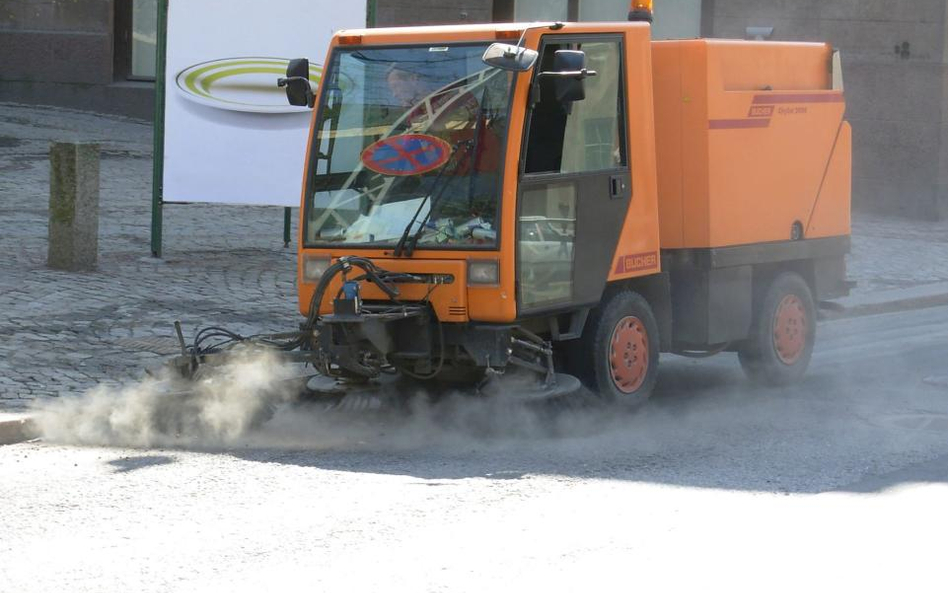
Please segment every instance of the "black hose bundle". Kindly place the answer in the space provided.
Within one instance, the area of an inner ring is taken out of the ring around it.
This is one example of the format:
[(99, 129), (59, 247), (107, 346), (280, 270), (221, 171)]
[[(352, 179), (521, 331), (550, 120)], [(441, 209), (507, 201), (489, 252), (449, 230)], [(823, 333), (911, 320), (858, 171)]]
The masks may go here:
[[(251, 343), (265, 346), (285, 351), (293, 350), (300, 347), (304, 342), (303, 338), (284, 335), (259, 334), (244, 336), (221, 327), (213, 326), (200, 329), (196, 334), (188, 353), (192, 356), (198, 356), (220, 352), (241, 343)], [(206, 345), (205, 343), (215, 339), (219, 340)]]
[[(312, 296), (306, 323), (302, 326), (307, 340), (312, 335), (312, 331), (319, 317), (319, 309), (325, 293), (333, 279), (340, 273), (349, 271), (354, 267), (360, 268), (365, 274), (354, 280), (368, 279), (378, 286), (394, 303), (401, 303), (398, 299), (399, 290), (390, 283), (397, 278), (406, 278), (412, 275), (396, 272), (392, 272), (379, 268), (371, 259), (355, 256), (341, 257), (336, 263), (329, 266), (323, 274)], [(438, 325), (441, 350), (438, 363), (434, 371), (425, 375), (419, 375), (403, 367), (398, 369), (405, 374), (418, 379), (430, 379), (436, 377), (442, 370), (445, 360), (443, 329), (439, 319)]]
[(312, 296), (306, 322), (303, 327), (304, 331), (311, 332), (315, 326), (319, 316), (319, 308), (329, 284), (339, 273), (348, 272), (354, 267), (359, 268), (365, 272), (365, 277), (378, 286), (392, 300), (398, 302), (399, 290), (388, 282), (395, 276), (403, 276), (403, 274), (390, 272), (383, 270), (374, 264), (370, 259), (356, 256), (341, 257), (336, 263), (329, 266), (322, 275)]
[(340, 273), (347, 275), (354, 267), (359, 269), (364, 273), (353, 279), (357, 281), (369, 280), (379, 287), (394, 303), (401, 304), (398, 299), (399, 291), (392, 283), (394, 280), (413, 277), (409, 274), (384, 270), (375, 265), (370, 259), (356, 256), (349, 256), (340, 258), (326, 269), (319, 281), (311, 299), (306, 321), (301, 327), (301, 331), (288, 334), (260, 334), (245, 336), (218, 326), (212, 326), (199, 329), (196, 333), (192, 344), (185, 348), (182, 339), (182, 347), (195, 365), (199, 357), (228, 350), (239, 344), (251, 344), (263, 346), (283, 351), (290, 351), (298, 349), (311, 350), (315, 348), (312, 342), (314, 335), (313, 331), (319, 318), (319, 309), (325, 293), (333, 279)]

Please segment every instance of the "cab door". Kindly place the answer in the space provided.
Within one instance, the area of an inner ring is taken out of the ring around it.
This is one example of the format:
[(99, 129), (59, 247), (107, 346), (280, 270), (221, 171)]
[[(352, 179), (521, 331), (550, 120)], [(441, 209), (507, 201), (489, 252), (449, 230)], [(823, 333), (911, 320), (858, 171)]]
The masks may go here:
[(563, 49), (582, 50), (586, 55), (586, 67), (597, 74), (585, 79), (585, 99), (573, 102), (559, 102), (554, 94), (552, 77), (540, 77), (538, 93), (531, 97), (532, 107), (528, 113), (521, 162), (518, 202), (517, 252), (518, 310), (521, 315), (598, 303), (604, 289), (612, 260), (631, 198), (631, 181), (627, 155), (625, 85), (622, 36), (617, 35), (547, 36), (542, 39), (538, 72), (551, 70), (555, 51)]

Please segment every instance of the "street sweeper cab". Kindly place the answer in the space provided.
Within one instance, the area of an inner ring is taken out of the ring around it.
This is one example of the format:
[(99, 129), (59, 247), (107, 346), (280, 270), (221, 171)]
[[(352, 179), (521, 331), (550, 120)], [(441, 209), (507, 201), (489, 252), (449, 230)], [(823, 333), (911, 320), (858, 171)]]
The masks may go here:
[(651, 41), (649, 3), (635, 2), (629, 21), (609, 23), (532, 23), (350, 30), (335, 34), (320, 81), (309, 81), (307, 60), (294, 60), (282, 81), (291, 103), (314, 107), (303, 185), (298, 267), (299, 309), (304, 318), (302, 345), (321, 373), (342, 383), (370, 382), (387, 375), (473, 384), (515, 368), (527, 370), (546, 390), (573, 388), (574, 376), (601, 395), (635, 403), (648, 395), (654, 385), (660, 351), (695, 356), (736, 351), (749, 376), (772, 385), (794, 381), (804, 373), (813, 350), (818, 307), (849, 292), (844, 273), (850, 230), (850, 138), (837, 59), (826, 44), (704, 40)]

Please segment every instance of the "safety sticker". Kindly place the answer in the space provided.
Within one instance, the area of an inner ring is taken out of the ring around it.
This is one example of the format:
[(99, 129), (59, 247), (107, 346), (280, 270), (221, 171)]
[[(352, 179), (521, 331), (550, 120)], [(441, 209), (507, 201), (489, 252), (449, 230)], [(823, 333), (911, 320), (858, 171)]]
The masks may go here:
[(419, 175), (437, 169), (446, 163), (450, 157), (451, 147), (447, 142), (437, 137), (423, 134), (403, 134), (382, 139), (370, 145), (362, 152), (361, 159), (365, 167), (375, 172), (386, 175), (399, 176)]

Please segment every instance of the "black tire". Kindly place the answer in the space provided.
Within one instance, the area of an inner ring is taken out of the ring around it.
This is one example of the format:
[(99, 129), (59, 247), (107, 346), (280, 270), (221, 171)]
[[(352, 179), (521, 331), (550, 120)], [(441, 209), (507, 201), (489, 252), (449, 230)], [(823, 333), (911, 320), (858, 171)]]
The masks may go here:
[[(576, 341), (569, 354), (569, 367), (589, 389), (605, 400), (635, 407), (644, 402), (651, 394), (657, 379), (659, 356), (659, 340), (658, 325), (651, 308), (646, 299), (637, 293), (627, 290), (620, 290), (607, 295), (601, 303), (591, 313), (580, 339)], [(621, 349), (613, 350), (613, 342), (617, 339), (623, 341)], [(619, 363), (621, 368), (615, 369), (613, 363)]]
[(788, 385), (801, 379), (805, 373), (811, 359), (816, 336), (816, 310), (811, 290), (804, 279), (796, 273), (787, 272), (779, 275), (770, 283), (754, 314), (750, 337), (742, 343), (738, 351), (741, 366), (748, 378), (754, 382), (770, 386)]

